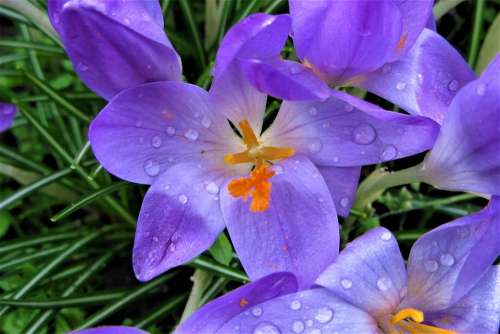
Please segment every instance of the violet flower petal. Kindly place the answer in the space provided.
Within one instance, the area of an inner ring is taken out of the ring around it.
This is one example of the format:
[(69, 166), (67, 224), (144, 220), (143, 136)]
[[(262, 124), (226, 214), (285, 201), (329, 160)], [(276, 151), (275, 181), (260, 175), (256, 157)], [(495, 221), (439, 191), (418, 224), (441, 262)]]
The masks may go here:
[(261, 13), (257, 13), (248, 16), (233, 26), (227, 33), (221, 43), (217, 52), (216, 58), (216, 62), (213, 74), (217, 79), (233, 61), (236, 57), (264, 59), (271, 58), (277, 58), (287, 39), (291, 28), (291, 21), (289, 15), (270, 15)]
[(319, 72), (325, 74), (329, 83), (342, 83), (358, 75), (372, 71), (381, 66), (391, 58), (395, 52), (402, 30), (402, 15), (394, 1), (368, 1), (290, 0), (289, 4), (292, 21), (293, 38), (296, 51), (300, 59), (309, 63)]
[(391, 232), (384, 228), (376, 228), (367, 232), (353, 241), (341, 252), (336, 261), (327, 268), (318, 278), (316, 283), (332, 291), (335, 295), (356, 306), (374, 316), (390, 313), (399, 305), (400, 299), (405, 290), (407, 277), (403, 259), (397, 242)]
[(148, 332), (135, 328), (124, 326), (101, 326), (103, 327), (98, 327), (94, 328), (79, 330), (70, 332), (67, 334), (148, 334)]
[(472, 82), (460, 90), (452, 102), (449, 110), (445, 117), (439, 136), (434, 147), (427, 156), (423, 165), (422, 174), (425, 181), (437, 187), (450, 190), (475, 192), (500, 195), (500, 128), (500, 80), (498, 75), (500, 71), (500, 56), (497, 56), (478, 80)]
[(500, 323), (500, 268), (498, 265), (490, 268), (487, 272), (470, 292), (451, 307), (442, 311), (428, 314), (426, 317), (433, 325), (460, 333), (468, 333), (497, 334)]
[(109, 100), (121, 90), (147, 82), (170, 80), (180, 81), (181, 69), (180, 59), (165, 34), (163, 28), (163, 21), (161, 9), (157, 1), (103, 1), (79, 0), (50, 0), (49, 5), (49, 15), (52, 24), (58, 32), (77, 73), (88, 86), (99, 95)]
[(394, 63), (387, 64), (376, 71), (366, 75), (358, 84), (362, 87), (396, 104), (411, 114), (429, 117), (441, 124), (450, 103), (460, 88), (475, 78), (475, 75), (461, 55), (442, 37), (429, 29), (425, 29), (416, 41), (412, 49), (404, 56)]
[(359, 166), (397, 159), (422, 152), (432, 147), (439, 130), (438, 125), (427, 117), (409, 116), (384, 110), (372, 104), (341, 92), (332, 91), (332, 97), (323, 103), (317, 102), (283, 102), (277, 117), (270, 129), (263, 134), (272, 138), (273, 145), (293, 147), (297, 153), (307, 155), (316, 165), (346, 167)]
[(248, 203), (231, 196), (225, 186), (221, 198), (221, 207), (231, 239), (242, 264), (249, 277), (253, 280), (277, 271), (287, 271), (295, 274), (301, 287), (308, 287), (321, 271), (337, 257), (339, 246), (339, 229), (335, 207), (327, 187), (319, 172), (307, 158), (299, 155), (282, 161), (275, 167), (276, 175), (270, 179), (272, 184), (270, 208), (263, 212), (250, 212)]
[(346, 217), (350, 214), (350, 210), (355, 200), (358, 183), (360, 175), (361, 167), (333, 167), (317, 166), (317, 167), (324, 179), (324, 180), (328, 187), (331, 195), (336, 207), (337, 213), (339, 216)]
[(180, 326), (175, 333), (176, 334), (210, 333), (211, 334), (220, 333), (220, 328), (240, 313), (246, 312), (256, 305), (283, 295), (297, 291), (297, 284), (294, 276), (288, 273), (274, 273), (238, 288), (212, 301), (201, 308), (197, 311)]
[(471, 290), (490, 267), (500, 253), (500, 198), (494, 198), (486, 208), (477, 213), (460, 218), (452, 222), (443, 225), (425, 234), (417, 240), (411, 250), (408, 262), (408, 294), (401, 307), (411, 307), (419, 309), (425, 312), (447, 309)]
[(137, 278), (142, 281), (148, 281), (171, 268), (189, 261), (210, 247), (224, 227), (219, 202), (218, 191), (224, 180), (219, 170), (210, 168), (206, 166), (199, 167), (197, 163), (182, 163), (172, 167), (155, 180), (147, 192), (141, 208), (136, 231), (133, 252), (133, 267)]
[(308, 290), (275, 298), (254, 307), (248, 312), (241, 313), (230, 321), (216, 333), (221, 334), (230, 334), (235, 333), (235, 328), (238, 327), (238, 333), (243, 334), (268, 333), (334, 333), (338, 332), (347, 333), (354, 333), (373, 334), (378, 332), (376, 321), (367, 313), (336, 296), (326, 289), (318, 289)]
[[(150, 184), (159, 175), (173, 164), (185, 161), (210, 159), (208, 151), (213, 154), (220, 154), (219, 161), (225, 153), (224, 142), (229, 143), (228, 136), (235, 137), (225, 119), (214, 113), (208, 104), (208, 94), (198, 86), (171, 81), (146, 84), (120, 92), (99, 114), (90, 125), (89, 138), (95, 156), (107, 171), (121, 178), (132, 182)], [(202, 150), (207, 151), (205, 155), (200, 154)]]
[(17, 112), (17, 107), (13, 104), (0, 102), (0, 132), (2, 132), (10, 128), (13, 122)]

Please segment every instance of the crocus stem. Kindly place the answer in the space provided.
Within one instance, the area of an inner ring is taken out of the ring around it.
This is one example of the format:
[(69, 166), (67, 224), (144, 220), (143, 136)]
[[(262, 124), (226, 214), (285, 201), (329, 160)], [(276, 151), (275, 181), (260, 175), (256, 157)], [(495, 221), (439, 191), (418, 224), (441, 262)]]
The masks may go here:
[(201, 306), (201, 301), (203, 293), (212, 280), (213, 274), (206, 271), (200, 269), (196, 269), (192, 277), (193, 285), (187, 302), (184, 309), (180, 322), (181, 323), (185, 320)]
[(483, 13), (485, 5), (485, 0), (477, 0), (475, 4), (475, 9), (473, 29), (472, 36), (471, 45), (469, 51), (468, 58), (468, 62), (471, 67), (474, 67), (476, 60), (479, 48), (481, 32), (483, 23)]

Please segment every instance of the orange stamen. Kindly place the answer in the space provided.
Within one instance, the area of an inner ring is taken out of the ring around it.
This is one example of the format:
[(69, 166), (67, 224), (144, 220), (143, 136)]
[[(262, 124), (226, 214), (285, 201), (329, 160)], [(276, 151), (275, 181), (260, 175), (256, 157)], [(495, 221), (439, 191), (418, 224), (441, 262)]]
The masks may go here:
[(390, 320), (391, 327), (390, 332), (392, 334), (397, 334), (402, 332), (397, 329), (397, 327), (411, 334), (457, 334), (456, 332), (420, 323), (424, 321), (424, 315), (422, 311), (416, 309), (410, 308), (406, 308), (401, 310), (393, 316)]
[(265, 166), (261, 166), (251, 172), (250, 176), (246, 178), (239, 178), (231, 181), (228, 185), (228, 190), (233, 197), (241, 197), (245, 202), (248, 197), (252, 198), (250, 205), (250, 212), (260, 212), (265, 211), (269, 208), (271, 189), (272, 184), (268, 180), (276, 173)]
[(407, 33), (403, 33), (405, 34), (402, 34), (397, 44), (397, 50), (399, 50), (399, 51), (403, 49), (406, 43), (408, 37)]
[(242, 308), (249, 304), (248, 300), (245, 298), (241, 298), (239, 302), (239, 306)]

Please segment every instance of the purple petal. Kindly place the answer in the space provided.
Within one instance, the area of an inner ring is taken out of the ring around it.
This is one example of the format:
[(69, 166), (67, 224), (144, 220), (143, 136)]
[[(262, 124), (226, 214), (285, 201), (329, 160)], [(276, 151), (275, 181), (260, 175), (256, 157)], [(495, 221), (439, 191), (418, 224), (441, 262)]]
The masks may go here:
[(73, 331), (67, 334), (147, 334), (149, 333), (142, 330), (130, 327), (122, 326), (102, 326), (104, 327), (99, 327), (93, 328), (74, 331)]
[(319, 172), (307, 158), (299, 155), (285, 160), (275, 167), (276, 175), (270, 179), (272, 186), (270, 206), (268, 210), (263, 212), (249, 212), (249, 204), (231, 196), (225, 187), (221, 200), (221, 207), (231, 239), (239, 257), (249, 277), (253, 280), (277, 271), (287, 271), (295, 274), (301, 287), (309, 286), (323, 269), (335, 259), (338, 253), (339, 231), (335, 208), (327, 187)]
[(17, 110), (16, 106), (13, 104), (0, 102), (0, 132), (2, 132), (8, 129), (12, 124), (14, 120)]
[(414, 245), (409, 256), (408, 267), (408, 295), (404, 303), (407, 307), (411, 307), (426, 311), (442, 310), (452, 305), (470, 291), (491, 266), (500, 252), (500, 198), (495, 198), (484, 210), (443, 225), (423, 235)]
[(343, 217), (347, 217), (350, 213), (350, 210), (354, 202), (360, 175), (361, 167), (317, 167), (323, 177), (329, 189), (336, 207), (337, 214)]
[(207, 333), (218, 333), (221, 327), (239, 314), (247, 311), (252, 307), (256, 305), (289, 293), (297, 291), (297, 284), (293, 275), (286, 273), (275, 273), (270, 275), (236, 289), (213, 301), (204, 306), (195, 313), (181, 325), (175, 333), (180, 334)]
[(247, 17), (232, 27), (226, 34), (219, 47), (216, 58), (216, 64), (214, 70), (214, 77), (218, 78), (222, 73), (233, 61), (235, 57), (265, 59), (278, 57), (288, 37), (291, 27), (291, 21), (289, 15), (271, 15), (260, 13), (256, 13)]
[(422, 172), (426, 181), (438, 188), (500, 195), (500, 128), (500, 81), (498, 75), (500, 71), (500, 55), (489, 66), (480, 78), (462, 88), (452, 102), (444, 120), (439, 136), (434, 147), (425, 159)]
[(224, 180), (219, 171), (193, 163), (182, 163), (174, 166), (161, 175), (153, 184), (147, 192), (142, 205), (138, 221), (133, 252), (133, 260), (134, 272), (139, 280), (146, 281), (155, 277), (171, 268), (182, 264), (190, 260), (209, 248), (219, 234), (224, 228), (218, 197), (219, 189)]
[(375, 228), (354, 240), (341, 252), (336, 261), (325, 270), (316, 281), (316, 283), (329, 289), (337, 296), (369, 313), (374, 316), (390, 313), (398, 306), (402, 295), (406, 288), (406, 273), (403, 259), (396, 240), (392, 234), (386, 228)]
[(439, 312), (431, 313), (428, 318), (434, 325), (461, 333), (497, 334), (500, 323), (500, 271), (499, 266), (493, 266), (487, 272), (470, 292), (451, 307), (445, 310)]
[(391, 58), (395, 52), (402, 30), (401, 21), (402, 17), (399, 9), (393, 1), (340, 1), (318, 0), (314, 1), (302, 0), (290, 0), (289, 5), (292, 18), (292, 25), (294, 44), (300, 60), (309, 62), (317, 71), (326, 75), (329, 83), (341, 83), (358, 75), (372, 71), (381, 66)]
[(222, 161), (222, 156), (228, 151), (222, 148), (227, 144), (219, 144), (230, 138), (235, 137), (225, 119), (211, 110), (208, 104), (208, 93), (196, 86), (172, 81), (146, 84), (126, 90), (116, 96), (100, 113), (92, 123), (89, 132), (89, 139), (96, 157), (106, 170), (120, 178), (133, 182), (150, 184), (155, 178), (173, 164), (185, 161), (210, 159)]
[(397, 159), (419, 153), (432, 147), (438, 132), (438, 124), (424, 117), (410, 116), (384, 110), (372, 104), (340, 92), (332, 91), (332, 97), (323, 103), (317, 102), (284, 102), (276, 119), (265, 135), (272, 139), (274, 145), (293, 147), (297, 153), (307, 155), (316, 165), (346, 167), (359, 166)]
[(238, 333), (243, 334), (268, 333), (272, 334), (283, 333), (351, 333), (378, 333), (376, 321), (368, 314), (334, 295), (326, 289), (314, 289), (286, 295), (270, 300), (252, 308), (249, 312), (240, 313), (216, 333), (223, 334)]
[(297, 62), (277, 59), (266, 60), (248, 59), (241, 59), (239, 63), (247, 79), (260, 91), (281, 99), (292, 100), (326, 100), (330, 95), (330, 89), (327, 84), (309, 69)]
[(73, 63), (75, 70), (85, 83), (94, 91), (106, 99), (110, 99), (122, 90), (146, 82), (169, 80), (180, 81), (181, 69), (180, 59), (165, 35), (163, 28), (163, 21), (161, 9), (158, 1), (103, 1), (99, 2), (91, 0), (51, 0), (49, 4), (49, 16), (53, 25), (58, 32)]
[(473, 71), (458, 52), (442, 37), (429, 29), (425, 29), (419, 37), (411, 50), (403, 57), (396, 62), (385, 65), (380, 69), (368, 75), (360, 82), (360, 86), (396, 104), (411, 114), (429, 117), (441, 124), (445, 114), (451, 101), (460, 88), (475, 78)]

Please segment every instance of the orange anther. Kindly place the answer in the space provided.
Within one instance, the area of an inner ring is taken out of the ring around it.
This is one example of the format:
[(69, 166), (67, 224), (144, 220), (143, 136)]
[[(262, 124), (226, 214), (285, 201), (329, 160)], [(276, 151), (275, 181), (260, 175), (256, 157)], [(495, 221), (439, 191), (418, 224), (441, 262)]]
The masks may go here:
[(242, 308), (249, 304), (248, 300), (245, 298), (241, 298), (239, 302), (239, 306)]
[(397, 50), (402, 50), (404, 47), (406, 43), (408, 35), (406, 34), (408, 33), (403, 33), (405, 34), (402, 34), (397, 44)]
[(253, 198), (250, 204), (250, 211), (255, 212), (260, 212), (265, 211), (269, 208), (270, 202), (271, 188), (272, 184), (268, 180), (276, 173), (265, 166), (262, 165), (251, 172), (250, 177), (234, 179), (228, 185), (228, 190), (233, 197), (241, 197), (244, 201), (249, 197)]

